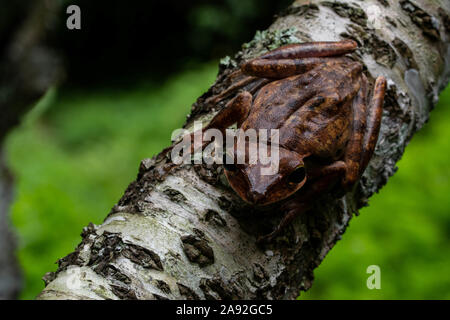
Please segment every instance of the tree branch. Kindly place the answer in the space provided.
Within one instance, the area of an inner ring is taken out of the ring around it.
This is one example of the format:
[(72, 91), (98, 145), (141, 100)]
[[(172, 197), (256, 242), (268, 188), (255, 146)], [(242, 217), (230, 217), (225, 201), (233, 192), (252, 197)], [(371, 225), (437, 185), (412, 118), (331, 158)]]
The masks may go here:
[(262, 248), (255, 245), (256, 236), (269, 232), (279, 222), (280, 216), (275, 206), (263, 212), (244, 204), (226, 183), (221, 166), (188, 165), (169, 170), (168, 161), (163, 153), (154, 158), (142, 161), (137, 180), (132, 182), (119, 202), (100, 226), (90, 225), (83, 230), (83, 240), (73, 253), (60, 260), (58, 272), (46, 274), (47, 287), (39, 294), (39, 299), (133, 299), (257, 299), (292, 299), (312, 286), (313, 272), (344, 232), (354, 213), (366, 204), (371, 195), (382, 187), (396, 170), (396, 164), (412, 136), (427, 121), (429, 112), (437, 101), (439, 92), (447, 83), (450, 75), (449, 19), (450, 5), (447, 1), (417, 1), (368, 0), (363, 1), (298, 1), (277, 16), (276, 20), (266, 31), (260, 32), (233, 57), (222, 60), (217, 81), (194, 105), (185, 127), (191, 129), (194, 120), (208, 121), (232, 96), (223, 95), (224, 99), (215, 105), (208, 98), (221, 93), (239, 80), (233, 73), (243, 61), (257, 56), (266, 51), (288, 43), (308, 41), (329, 41), (350, 38), (359, 42), (359, 50), (355, 55), (366, 67), (365, 72), (372, 84), (375, 77), (382, 75), (388, 79), (389, 87), (385, 101), (381, 131), (375, 153), (359, 184), (342, 198), (335, 199), (336, 195), (324, 195), (311, 212), (302, 216), (275, 241)]

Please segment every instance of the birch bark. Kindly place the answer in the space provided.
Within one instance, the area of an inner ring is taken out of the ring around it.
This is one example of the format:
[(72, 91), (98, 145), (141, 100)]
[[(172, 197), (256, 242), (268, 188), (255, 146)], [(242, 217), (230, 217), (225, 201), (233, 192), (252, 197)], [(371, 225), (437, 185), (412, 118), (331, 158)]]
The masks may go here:
[(337, 199), (332, 195), (325, 195), (310, 213), (302, 216), (276, 241), (260, 248), (254, 243), (257, 236), (270, 230), (278, 223), (280, 216), (275, 207), (267, 214), (245, 205), (227, 185), (220, 166), (186, 165), (166, 173), (167, 159), (163, 154), (142, 161), (137, 179), (129, 185), (122, 198), (109, 214), (101, 225), (90, 225), (83, 230), (82, 241), (73, 253), (60, 260), (57, 272), (45, 275), (47, 286), (37, 298), (46, 299), (293, 299), (312, 285), (314, 271), (344, 232), (350, 220), (372, 195), (380, 189), (396, 171), (396, 164), (414, 133), (422, 127), (450, 76), (450, 3), (446, 0), (410, 0), (314, 1), (296, 1), (277, 16), (274, 22), (267, 30), (260, 32), (232, 58), (228, 57), (221, 61), (219, 74), (215, 83), (193, 106), (185, 128), (191, 128), (194, 120), (208, 121), (232, 96), (215, 105), (207, 104), (208, 97), (222, 92), (237, 80), (230, 76), (241, 62), (284, 44), (307, 41), (328, 41), (349, 38), (356, 40), (360, 47), (355, 56), (364, 63), (367, 75), (372, 83), (375, 77), (383, 75), (388, 79), (389, 87), (385, 101), (381, 131), (375, 153), (359, 184), (342, 198)]

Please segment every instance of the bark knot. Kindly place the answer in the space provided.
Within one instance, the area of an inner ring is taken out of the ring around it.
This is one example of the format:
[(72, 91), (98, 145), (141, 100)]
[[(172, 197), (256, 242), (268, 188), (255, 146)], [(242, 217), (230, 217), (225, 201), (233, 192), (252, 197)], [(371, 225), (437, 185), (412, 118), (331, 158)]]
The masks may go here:
[(181, 237), (182, 247), (187, 257), (191, 262), (196, 263), (201, 267), (206, 267), (204, 266), (210, 265), (214, 263), (214, 254), (213, 250), (209, 245), (207, 241), (204, 237), (197, 235), (189, 235)]
[(436, 19), (420, 8), (408, 0), (401, 0), (400, 3), (401, 7), (409, 16), (413, 23), (417, 25), (422, 31), (424, 35), (434, 40), (439, 40), (440, 36), (438, 28)]

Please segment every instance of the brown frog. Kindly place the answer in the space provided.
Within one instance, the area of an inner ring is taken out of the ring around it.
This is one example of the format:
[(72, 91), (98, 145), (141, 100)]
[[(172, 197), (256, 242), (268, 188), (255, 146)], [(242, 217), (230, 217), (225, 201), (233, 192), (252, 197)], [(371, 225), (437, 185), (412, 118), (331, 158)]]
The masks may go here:
[(299, 214), (308, 210), (316, 197), (338, 184), (346, 191), (356, 183), (365, 169), (373, 153), (379, 133), (386, 82), (385, 78), (380, 76), (376, 80), (371, 98), (369, 100), (369, 85), (361, 64), (344, 55), (355, 50), (358, 45), (354, 41), (348, 40), (337, 42), (317, 42), (287, 45), (267, 53), (242, 65), (241, 72), (250, 76), (231, 90), (236, 90), (252, 81), (262, 80), (251, 92), (245, 91), (239, 93), (216, 115), (204, 130), (215, 128), (225, 132), (226, 128), (236, 123), (240, 129), (279, 129), (279, 171), (272, 175), (261, 175), (261, 163), (251, 164), (224, 164), (226, 178), (236, 193), (245, 201), (251, 204), (262, 206), (275, 203), (288, 198), (281, 207), (285, 214), (278, 227), (270, 234), (260, 238), (259, 241), (270, 241), (275, 236)]

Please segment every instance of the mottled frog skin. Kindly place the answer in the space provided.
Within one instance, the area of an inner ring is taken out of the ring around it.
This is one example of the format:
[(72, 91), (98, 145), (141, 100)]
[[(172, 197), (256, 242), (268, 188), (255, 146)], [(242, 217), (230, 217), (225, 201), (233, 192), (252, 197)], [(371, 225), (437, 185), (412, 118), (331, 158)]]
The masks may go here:
[[(249, 203), (260, 206), (276, 203), (287, 198), (280, 209), (286, 213), (279, 226), (270, 234), (259, 239), (260, 242), (271, 240), (299, 214), (308, 210), (316, 197), (339, 183), (343, 190), (349, 190), (358, 180), (365, 169), (373, 153), (377, 141), (381, 120), (383, 101), (386, 88), (386, 80), (381, 76), (377, 78), (369, 100), (369, 85), (361, 64), (345, 55), (355, 50), (358, 45), (353, 41), (348, 40), (337, 42), (314, 42), (284, 46), (245, 63), (241, 67), (241, 72), (254, 79), (266, 79), (250, 91), (241, 91), (218, 113), (204, 130), (215, 128), (223, 131), (235, 122), (242, 129), (279, 129), (280, 138), (279, 145), (280, 160), (278, 173), (271, 175), (261, 175), (261, 163), (225, 165), (225, 174), (230, 185), (243, 200)], [(239, 85), (232, 89), (239, 90)]]

